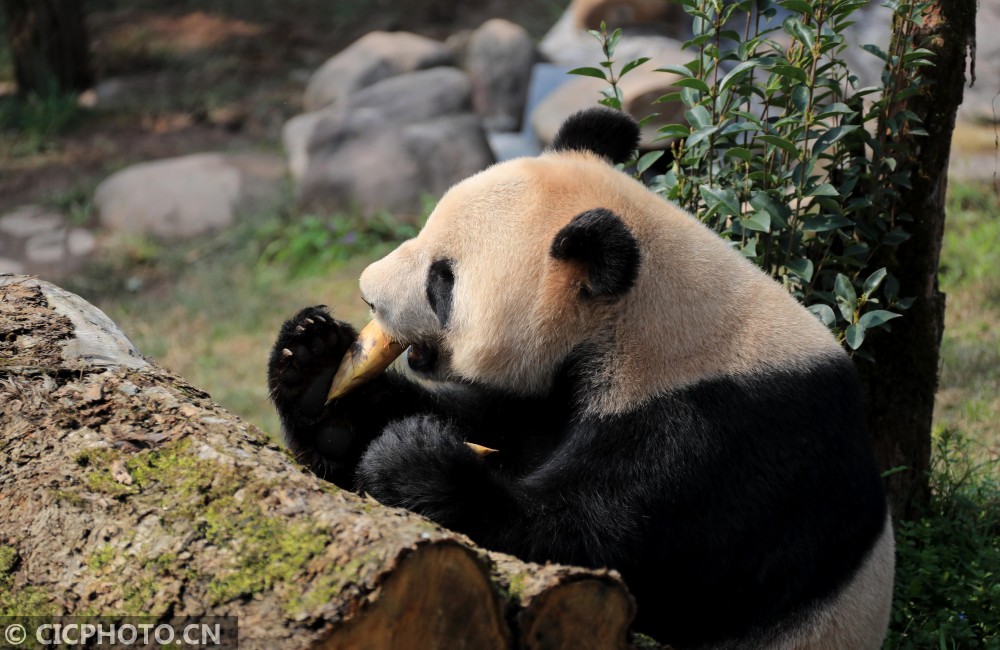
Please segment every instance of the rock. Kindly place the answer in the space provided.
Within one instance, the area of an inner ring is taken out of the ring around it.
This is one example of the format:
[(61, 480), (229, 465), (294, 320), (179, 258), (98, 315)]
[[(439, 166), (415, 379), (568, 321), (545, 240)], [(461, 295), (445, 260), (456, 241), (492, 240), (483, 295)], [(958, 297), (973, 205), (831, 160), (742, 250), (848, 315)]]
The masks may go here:
[(0, 274), (8, 273), (13, 274), (23, 274), (25, 271), (25, 267), (22, 262), (4, 257), (0, 257)]
[(367, 108), (378, 108), (388, 120), (407, 123), (470, 110), (472, 85), (467, 74), (454, 67), (438, 67), (395, 76), (361, 90), (336, 104), (348, 110)]
[(133, 165), (112, 175), (98, 186), (94, 200), (102, 225), (112, 231), (150, 235), (170, 239), (191, 238), (229, 226), (239, 211), (263, 209), (278, 201), (285, 164), (279, 157), (260, 154), (227, 155), (216, 153), (203, 153)]
[(598, 29), (602, 21), (611, 29), (633, 25), (662, 21), (677, 16), (680, 10), (680, 5), (657, 0), (573, 0), (567, 11), (572, 17), (574, 26), (578, 29)]
[[(662, 48), (672, 51), (679, 50), (681, 44), (690, 34), (690, 20), (677, 4), (660, 2), (671, 9), (661, 24), (623, 28), (623, 36), (617, 46), (614, 59), (619, 66), (640, 56), (649, 56), (655, 59)], [(580, 26), (571, 5), (539, 43), (538, 49), (548, 61), (573, 67), (584, 66), (596, 67), (604, 58), (600, 42)], [(609, 30), (621, 26), (613, 22), (608, 22)]]
[(292, 175), (296, 182), (301, 182), (305, 175), (313, 152), (320, 152), (338, 147), (346, 133), (358, 134), (371, 128), (365, 115), (351, 116), (366, 109), (376, 109), (383, 120), (398, 124), (407, 124), (436, 117), (471, 111), (471, 84), (466, 74), (455, 68), (438, 67), (392, 77), (368, 87), (321, 111), (299, 115), (288, 121), (283, 129), (282, 137)]
[(384, 209), (400, 214), (418, 215), (425, 195), (439, 196), (454, 183), (488, 166), (494, 159), (477, 117), (469, 113), (462, 113), (405, 124), (386, 120), (378, 108), (363, 108), (325, 115), (315, 128), (322, 128), (325, 147), (309, 148), (308, 162), (298, 189), (300, 205), (330, 211), (358, 210), (367, 215)]
[[(637, 121), (654, 113), (659, 114), (643, 126), (640, 149), (644, 151), (666, 147), (668, 141), (656, 141), (658, 127), (668, 123), (684, 123), (684, 106), (679, 102), (668, 104), (655, 104), (656, 99), (666, 94), (680, 89), (671, 84), (679, 77), (671, 73), (657, 72), (652, 69), (637, 68), (624, 77), (619, 83), (624, 98), (623, 109)], [(530, 116), (531, 125), (542, 144), (550, 146), (558, 129), (567, 117), (580, 110), (595, 106), (601, 97), (600, 91), (609, 86), (605, 81), (590, 77), (573, 77), (569, 81), (558, 87), (541, 100)]]
[(26, 205), (0, 217), (0, 272), (37, 273), (53, 276), (61, 275), (78, 268), (81, 262), (96, 249), (97, 242), (93, 234), (83, 228), (69, 227), (63, 216), (42, 206)]
[(38, 205), (26, 205), (15, 209), (15, 210), (0, 217), (0, 241), (10, 238), (27, 238), (33, 235), (51, 231), (63, 226), (64, 220), (61, 215)]
[(386, 32), (376, 31), (367, 34), (325, 62), (311, 77), (304, 96), (304, 105), (307, 112), (312, 112), (332, 104), (358, 90), (392, 76), (421, 69), (450, 64), (452, 60), (452, 53), (445, 44), (407, 32)]
[(474, 109), (483, 119), (483, 123), (488, 131), (517, 131), (521, 126), (532, 68), (537, 56), (533, 38), (521, 27), (504, 19), (493, 19), (486, 22), (473, 32), (466, 48), (465, 67), (471, 77), (473, 92), (472, 97)]

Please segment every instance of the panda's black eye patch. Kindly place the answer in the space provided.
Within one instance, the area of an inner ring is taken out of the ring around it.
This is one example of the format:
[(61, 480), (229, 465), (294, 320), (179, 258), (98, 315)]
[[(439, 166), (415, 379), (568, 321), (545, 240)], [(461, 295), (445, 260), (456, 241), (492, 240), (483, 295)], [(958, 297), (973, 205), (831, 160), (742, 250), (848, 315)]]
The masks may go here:
[(439, 320), (442, 327), (447, 327), (452, 308), (452, 301), (454, 282), (453, 264), (451, 260), (445, 259), (440, 259), (431, 264), (428, 274), (426, 291), (429, 304)]

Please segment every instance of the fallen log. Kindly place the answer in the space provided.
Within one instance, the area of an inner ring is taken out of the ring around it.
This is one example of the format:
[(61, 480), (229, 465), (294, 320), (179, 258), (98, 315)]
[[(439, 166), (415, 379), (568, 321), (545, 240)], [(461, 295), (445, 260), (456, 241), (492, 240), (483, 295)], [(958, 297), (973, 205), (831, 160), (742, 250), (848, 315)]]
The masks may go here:
[(635, 604), (614, 572), (551, 565), (539, 566), (477, 548), (466, 538), (403, 510), (387, 508), (315, 478), (261, 431), (212, 402), (210, 396), (143, 357), (97, 307), (51, 284), (24, 276), (0, 275), (0, 615), (142, 615), (161, 620), (181, 616), (238, 616), (241, 648), (626, 648)]

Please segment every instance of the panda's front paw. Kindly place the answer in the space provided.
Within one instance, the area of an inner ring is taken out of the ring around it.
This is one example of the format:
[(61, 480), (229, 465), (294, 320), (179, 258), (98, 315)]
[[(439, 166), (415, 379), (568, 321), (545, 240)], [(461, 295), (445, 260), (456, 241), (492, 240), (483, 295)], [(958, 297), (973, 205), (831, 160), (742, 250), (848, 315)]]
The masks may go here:
[(402, 507), (426, 516), (448, 527), (458, 519), (469, 491), (475, 491), (473, 484), (484, 475), (485, 468), (478, 458), (466, 445), (456, 429), (432, 416), (413, 416), (388, 425), (381, 435), (373, 441), (361, 459), (357, 473), (359, 488), (384, 505)]
[(325, 306), (316, 306), (303, 309), (283, 324), (271, 353), (268, 366), (268, 381), (271, 398), (283, 420), (314, 419), (319, 417), (326, 401), (326, 395), (337, 367), (348, 348), (357, 336), (356, 330), (349, 324), (335, 320)]

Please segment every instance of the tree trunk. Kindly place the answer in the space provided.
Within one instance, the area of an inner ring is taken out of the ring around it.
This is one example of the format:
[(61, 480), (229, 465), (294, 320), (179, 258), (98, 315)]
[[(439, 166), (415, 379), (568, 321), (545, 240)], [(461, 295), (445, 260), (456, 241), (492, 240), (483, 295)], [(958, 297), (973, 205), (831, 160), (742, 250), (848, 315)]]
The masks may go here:
[(919, 515), (929, 500), (930, 439), (935, 393), (938, 385), (939, 351), (944, 325), (945, 296), (938, 288), (937, 274), (944, 223), (948, 164), (957, 108), (962, 102), (967, 52), (974, 47), (977, 0), (939, 0), (930, 3), (922, 28), (915, 33), (915, 44), (932, 50), (934, 66), (922, 68), (925, 83), (919, 94), (897, 108), (911, 110), (922, 119), (929, 136), (906, 135), (901, 148), (909, 157), (898, 161), (899, 168), (910, 170), (912, 187), (903, 191), (898, 212), (912, 214), (913, 222), (907, 225), (912, 238), (873, 262), (872, 268), (887, 266), (900, 282), (900, 295), (917, 297), (903, 318), (893, 321), (891, 334), (874, 337), (868, 350), (877, 360), (874, 365), (863, 361), (859, 364), (866, 387), (868, 418), (878, 456), (883, 469), (906, 467), (886, 478), (887, 488), (896, 518), (912, 518)]
[(177, 616), (238, 616), (241, 648), (625, 648), (635, 605), (617, 575), (607, 571), (525, 563), (511, 557), (479, 550), (468, 539), (405, 511), (387, 508), (314, 478), (260, 432), (213, 403), (206, 394), (142, 358), (110, 320), (87, 302), (50, 284), (21, 276), (0, 277), (0, 616), (146, 615), (162, 621)]
[(85, 22), (80, 0), (0, 0), (0, 5), (6, 15), (7, 31), (15, 68), (15, 76), (20, 92), (45, 95), (55, 91), (64, 92), (81, 91), (91, 86), (93, 79), (90, 71), (88, 41)]

